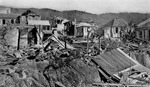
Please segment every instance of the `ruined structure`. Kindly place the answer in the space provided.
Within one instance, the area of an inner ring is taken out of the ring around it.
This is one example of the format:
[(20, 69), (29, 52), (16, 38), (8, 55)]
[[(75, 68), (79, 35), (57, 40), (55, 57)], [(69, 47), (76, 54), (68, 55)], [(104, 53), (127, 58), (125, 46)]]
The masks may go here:
[(128, 25), (128, 23), (124, 20), (119, 18), (115, 18), (117, 19), (114, 19), (102, 26), (102, 29), (104, 29), (104, 37), (107, 38), (116, 39), (120, 39), (121, 35), (121, 31), (126, 29)]
[(148, 41), (150, 40), (150, 34), (149, 36), (150, 33), (150, 29), (149, 31), (150, 27), (150, 18), (138, 24), (135, 31), (136, 31), (136, 35), (138, 39), (139, 38), (143, 40)]

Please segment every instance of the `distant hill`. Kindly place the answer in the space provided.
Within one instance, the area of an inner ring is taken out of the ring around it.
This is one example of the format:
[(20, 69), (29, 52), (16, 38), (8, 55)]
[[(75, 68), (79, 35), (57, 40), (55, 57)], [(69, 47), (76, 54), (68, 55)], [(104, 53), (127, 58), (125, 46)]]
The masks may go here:
[(125, 20), (129, 23), (131, 22), (137, 24), (147, 19), (148, 18), (150, 18), (150, 14), (148, 12), (147, 14), (141, 13), (108, 13), (104, 14), (100, 14), (99, 17), (98, 21), (100, 25), (102, 25), (109, 21), (110, 20), (112, 20), (114, 18), (121, 18)]
[(28, 9), (29, 9), (37, 13), (42, 16), (42, 19), (52, 20), (51, 19), (56, 16), (60, 16), (66, 18), (70, 20), (72, 20), (76, 19), (78, 21), (88, 21), (92, 20), (99, 26), (101, 26), (113, 19), (116, 18), (121, 18), (125, 20), (129, 23), (132, 21), (133, 23), (137, 24), (148, 18), (150, 18), (150, 14), (148, 13), (125, 13), (127, 12), (121, 13), (110, 13), (98, 14), (94, 14), (82, 11), (74, 10), (65, 11), (61, 11), (45, 8), (41, 9), (33, 8), (12, 8), (12, 13), (17, 14), (22, 14), (24, 12)]
[(30, 8), (12, 8), (12, 13), (16, 13), (21, 14), (27, 10), (29, 9), (34, 12), (42, 16), (42, 20), (43, 19), (51, 20), (53, 17), (57, 16), (61, 16), (62, 14), (62, 12), (56, 10), (48, 9), (44, 8), (46, 9), (42, 9)]

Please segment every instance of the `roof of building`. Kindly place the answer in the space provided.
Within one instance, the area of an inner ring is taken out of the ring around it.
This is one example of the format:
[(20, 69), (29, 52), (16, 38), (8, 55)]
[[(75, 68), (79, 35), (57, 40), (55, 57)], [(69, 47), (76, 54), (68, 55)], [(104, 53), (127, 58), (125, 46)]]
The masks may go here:
[(50, 24), (48, 20), (28, 20), (28, 25), (50, 25)]
[(68, 20), (66, 18), (60, 17), (54, 17), (55, 20)]
[(24, 15), (39, 15), (34, 12), (30, 10), (28, 10), (23, 13), (21, 14)]
[(118, 72), (122, 71), (128, 68), (136, 65), (138, 63), (134, 61), (133, 60), (133, 59), (123, 52), (123, 51), (119, 49), (115, 49), (111, 51), (110, 52), (104, 53), (93, 58), (94, 61), (105, 70), (110, 74), (114, 74)]
[(78, 24), (77, 27), (92, 27), (92, 25), (88, 23), (82, 22)]
[(113, 19), (107, 23), (102, 26), (102, 28), (109, 27), (124, 27), (128, 25), (128, 24), (124, 19), (118, 18), (114, 18), (116, 19)]
[(20, 14), (0, 14), (0, 19), (16, 19), (19, 15)]
[(69, 20), (65, 19), (61, 22), (64, 23), (69, 22)]
[(142, 22), (137, 25), (138, 28), (143, 28), (143, 27), (147, 28), (150, 27), (150, 18), (148, 18), (148, 19)]

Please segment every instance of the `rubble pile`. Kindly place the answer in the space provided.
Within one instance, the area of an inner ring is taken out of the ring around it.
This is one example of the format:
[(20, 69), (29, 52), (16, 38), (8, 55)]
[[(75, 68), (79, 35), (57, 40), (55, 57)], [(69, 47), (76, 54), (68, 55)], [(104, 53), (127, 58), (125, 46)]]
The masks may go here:
[(131, 26), (123, 20), (118, 18), (114, 19), (103, 26), (97, 32), (96, 27), (94, 22), (88, 23), (84, 22), (78, 23), (75, 19), (75, 21), (68, 20), (64, 18), (58, 17), (51, 20), (51, 25), (49, 20), (41, 20), (41, 16), (29, 10), (28, 10), (16, 18), (16, 23), (12, 24), (6, 23), (0, 27), (0, 87), (149, 87), (150, 83), (150, 48), (148, 40), (150, 40), (149, 33), (147, 30), (143, 32), (134, 30), (135, 26)]
[[(43, 46), (33, 46), (18, 50), (14, 46), (6, 44), (12, 39), (8, 39), (7, 38), (3, 39), (5, 43), (1, 44), (0, 63), (0, 86), (13, 87), (91, 87), (98, 84), (99, 83), (102, 87), (107, 84), (109, 86), (116, 84), (115, 86), (120, 85), (118, 84), (125, 85), (129, 85), (135, 84), (139, 86), (140, 85), (146, 85), (150, 83), (150, 70), (132, 60), (132, 59), (126, 61), (126, 57), (128, 58), (125, 53), (118, 54), (121, 52), (117, 50), (113, 50), (120, 46), (125, 50), (130, 50), (130, 51), (137, 47), (132, 44), (133, 45), (129, 44), (128, 45), (115, 42), (117, 41), (106, 40), (102, 42), (102, 51), (99, 56), (99, 51), (100, 51), (96, 45), (91, 43), (90, 50), (89, 54), (85, 53), (86, 49), (82, 49), (80, 46), (80, 49), (68, 49), (60, 47), (53, 39), (48, 38), (47, 42), (43, 43)], [(140, 68), (136, 69), (132, 68), (133, 63), (131, 63), (132, 61), (136, 63)], [(122, 72), (123, 71), (127, 69), (129, 66), (129, 70)], [(109, 42), (108, 46), (107, 47), (107, 42)], [(121, 58), (125, 58), (125, 59), (119, 59)], [(143, 71), (140, 69), (142, 67)], [(125, 56), (121, 56), (121, 55), (125, 55)]]
[(3, 48), (3, 51), (1, 55), (0, 62), (1, 66), (0, 67), (0, 80), (1, 86), (10, 87), (74, 87), (86, 87), (93, 82), (99, 82), (100, 80), (99, 74), (97, 69), (93, 66), (90, 66), (85, 63), (76, 50), (69, 50), (65, 49), (59, 50), (58, 51), (52, 50), (45, 52), (43, 52), (43, 49), (39, 48), (29, 48), (31, 49), (17, 51), (12, 48), (5, 47), (8, 49), (4, 50)]
[[(90, 60), (91, 57), (85, 55), (81, 56), (80, 52), (78, 50), (62, 49), (53, 50), (51, 49), (45, 52), (42, 48), (33, 48), (23, 49), (18, 51), (16, 50), (12, 50), (15, 48), (11, 48), (5, 47), (5, 49), (3, 48), (0, 61), (0, 80), (1, 86), (12, 87), (92, 87), (92, 84), (98, 82), (105, 83), (109, 83), (130, 84), (134, 84), (141, 85), (149, 84), (150, 82), (150, 77), (149, 73), (142, 71), (144, 72), (142, 72), (138, 70), (131, 69), (130, 71), (117, 74), (118, 78), (114, 75), (110, 75), (102, 66), (96, 65), (98, 64)], [(102, 84), (100, 85), (103, 87)]]

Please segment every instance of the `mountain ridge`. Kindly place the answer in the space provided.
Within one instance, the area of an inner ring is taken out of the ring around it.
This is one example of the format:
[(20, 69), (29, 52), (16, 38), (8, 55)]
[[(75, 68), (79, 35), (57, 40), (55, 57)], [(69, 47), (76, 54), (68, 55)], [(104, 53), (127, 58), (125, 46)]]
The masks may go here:
[[(87, 22), (92, 20), (99, 26), (101, 26), (115, 18), (121, 18), (125, 20), (129, 23), (132, 21), (133, 23), (138, 24), (143, 21), (147, 19), (148, 18), (150, 18), (150, 13), (140, 13), (130, 12), (132, 13), (128, 12), (114, 13), (109, 13), (95, 14), (83, 11), (75, 10), (67, 10), (61, 11), (48, 8), (21, 8), (10, 7), (12, 12), (12, 13), (17, 14), (21, 14), (27, 10), (28, 10), (28, 9), (33, 11), (40, 15), (41, 15), (42, 19), (46, 20), (50, 20), (54, 17), (58, 16), (66, 18), (73, 21), (76, 19), (78, 21), (85, 21)], [(0, 6), (0, 7), (4, 7), (2, 6)]]

